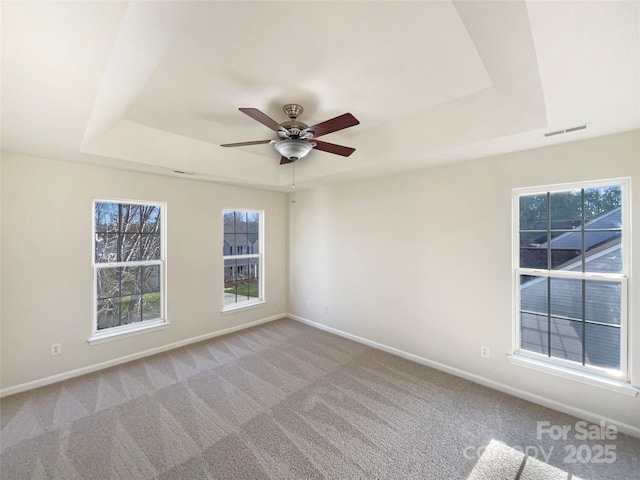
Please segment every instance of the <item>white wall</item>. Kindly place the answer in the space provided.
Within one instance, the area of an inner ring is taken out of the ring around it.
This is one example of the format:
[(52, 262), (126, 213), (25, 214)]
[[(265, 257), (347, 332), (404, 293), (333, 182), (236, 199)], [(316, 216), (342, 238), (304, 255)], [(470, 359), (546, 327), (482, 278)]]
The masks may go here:
[[(632, 270), (637, 276), (631, 284), (631, 337), (636, 384), (640, 382), (640, 191), (640, 134), (635, 132), (379, 178), (344, 183), (297, 194), (296, 203), (290, 204), (290, 286), (288, 311), (293, 315), (457, 369), (573, 408), (616, 420), (640, 432), (640, 396), (630, 397), (508, 363), (507, 355), (512, 349), (512, 188), (628, 176), (632, 178), (633, 254)], [(492, 358), (480, 359), (480, 345), (490, 346)]]
[[(182, 179), (144, 174), (3, 153), (1, 194), (2, 222), (1, 256), (2, 260), (1, 387), (6, 391), (19, 385), (95, 365), (266, 318), (284, 314), (286, 303), (287, 247), (287, 204), (285, 194)], [(167, 256), (168, 316), (171, 326), (163, 330), (91, 346), (87, 342), (92, 326), (92, 201), (96, 199), (128, 199), (167, 202)], [(252, 208), (265, 210), (265, 271), (267, 303), (244, 311), (222, 315), (222, 212), (223, 208)], [(62, 343), (62, 355), (50, 357), (51, 343)], [(278, 297), (278, 306), (270, 301)]]

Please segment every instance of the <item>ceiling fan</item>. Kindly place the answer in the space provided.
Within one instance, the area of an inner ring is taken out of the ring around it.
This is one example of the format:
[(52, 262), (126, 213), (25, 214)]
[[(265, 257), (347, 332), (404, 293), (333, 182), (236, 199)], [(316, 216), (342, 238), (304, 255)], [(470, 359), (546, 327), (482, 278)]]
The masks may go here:
[(313, 148), (330, 153), (346, 157), (352, 154), (356, 149), (327, 142), (316, 140), (316, 138), (330, 133), (354, 126), (360, 123), (352, 114), (347, 113), (317, 124), (310, 127), (296, 119), (303, 111), (303, 107), (296, 104), (288, 104), (283, 107), (284, 113), (289, 117), (288, 121), (278, 123), (274, 120), (256, 108), (239, 108), (240, 111), (276, 132), (280, 140), (263, 140), (226, 144), (220, 146), (225, 147), (232, 147), (272, 143), (281, 156), (280, 164), (292, 163), (308, 154)]

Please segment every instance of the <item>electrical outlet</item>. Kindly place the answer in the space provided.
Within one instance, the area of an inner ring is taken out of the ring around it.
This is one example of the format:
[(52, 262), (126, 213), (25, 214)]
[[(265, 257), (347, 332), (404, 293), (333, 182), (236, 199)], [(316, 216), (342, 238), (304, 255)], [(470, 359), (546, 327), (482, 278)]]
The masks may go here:
[(273, 300), (273, 305), (278, 305), (278, 299), (276, 296)]
[(309, 299), (306, 303), (306, 307), (307, 309), (311, 309), (311, 302)]
[(55, 344), (51, 344), (51, 356), (60, 355), (61, 353), (61, 343), (57, 343)]
[(324, 305), (323, 307), (323, 311), (325, 314), (329, 312), (329, 308), (328, 305)]
[(489, 347), (483, 346), (481, 346), (480, 349), (480, 353), (481, 357), (486, 358), (490, 358), (490, 351)]

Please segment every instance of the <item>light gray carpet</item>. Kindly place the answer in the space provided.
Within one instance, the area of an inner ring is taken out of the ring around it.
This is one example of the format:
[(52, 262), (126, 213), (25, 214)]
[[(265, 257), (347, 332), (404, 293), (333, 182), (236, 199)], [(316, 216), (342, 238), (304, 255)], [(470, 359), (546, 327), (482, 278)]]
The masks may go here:
[[(576, 419), (292, 321), (285, 319), (4, 399), (1, 403), (1, 478), (5, 480), (60, 479), (112, 479), (321, 478), (528, 479), (637, 479), (640, 471), (640, 441), (620, 434), (615, 440), (601, 441), (551, 440), (537, 437), (536, 421), (548, 421), (553, 425), (575, 425)], [(582, 460), (601, 444), (614, 444), (615, 460), (611, 463), (565, 463), (569, 445), (581, 446)], [(553, 451), (547, 463), (529, 447)]]

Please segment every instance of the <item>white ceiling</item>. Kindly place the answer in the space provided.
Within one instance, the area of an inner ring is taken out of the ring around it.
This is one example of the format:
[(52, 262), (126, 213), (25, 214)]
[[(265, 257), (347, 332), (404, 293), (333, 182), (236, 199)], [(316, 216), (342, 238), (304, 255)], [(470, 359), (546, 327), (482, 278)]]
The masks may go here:
[[(538, 147), (640, 128), (640, 2), (481, 1), (293, 2), (240, 1), (172, 2), (2, 2), (1, 138), (3, 150), (74, 161), (174, 175), (174, 169), (194, 173), (193, 178), (283, 190), (290, 186), (293, 165), (279, 166), (279, 156), (270, 144), (225, 149), (219, 144), (276, 138), (272, 131), (238, 111), (238, 107), (256, 107), (278, 121), (287, 120), (281, 109), (285, 103), (299, 103), (306, 109), (299, 120), (312, 125), (349, 111), (361, 121), (360, 125), (321, 138), (357, 149), (348, 159), (316, 150), (296, 163), (296, 184), (305, 187)], [(586, 124), (587, 129), (546, 138), (543, 133)]]

